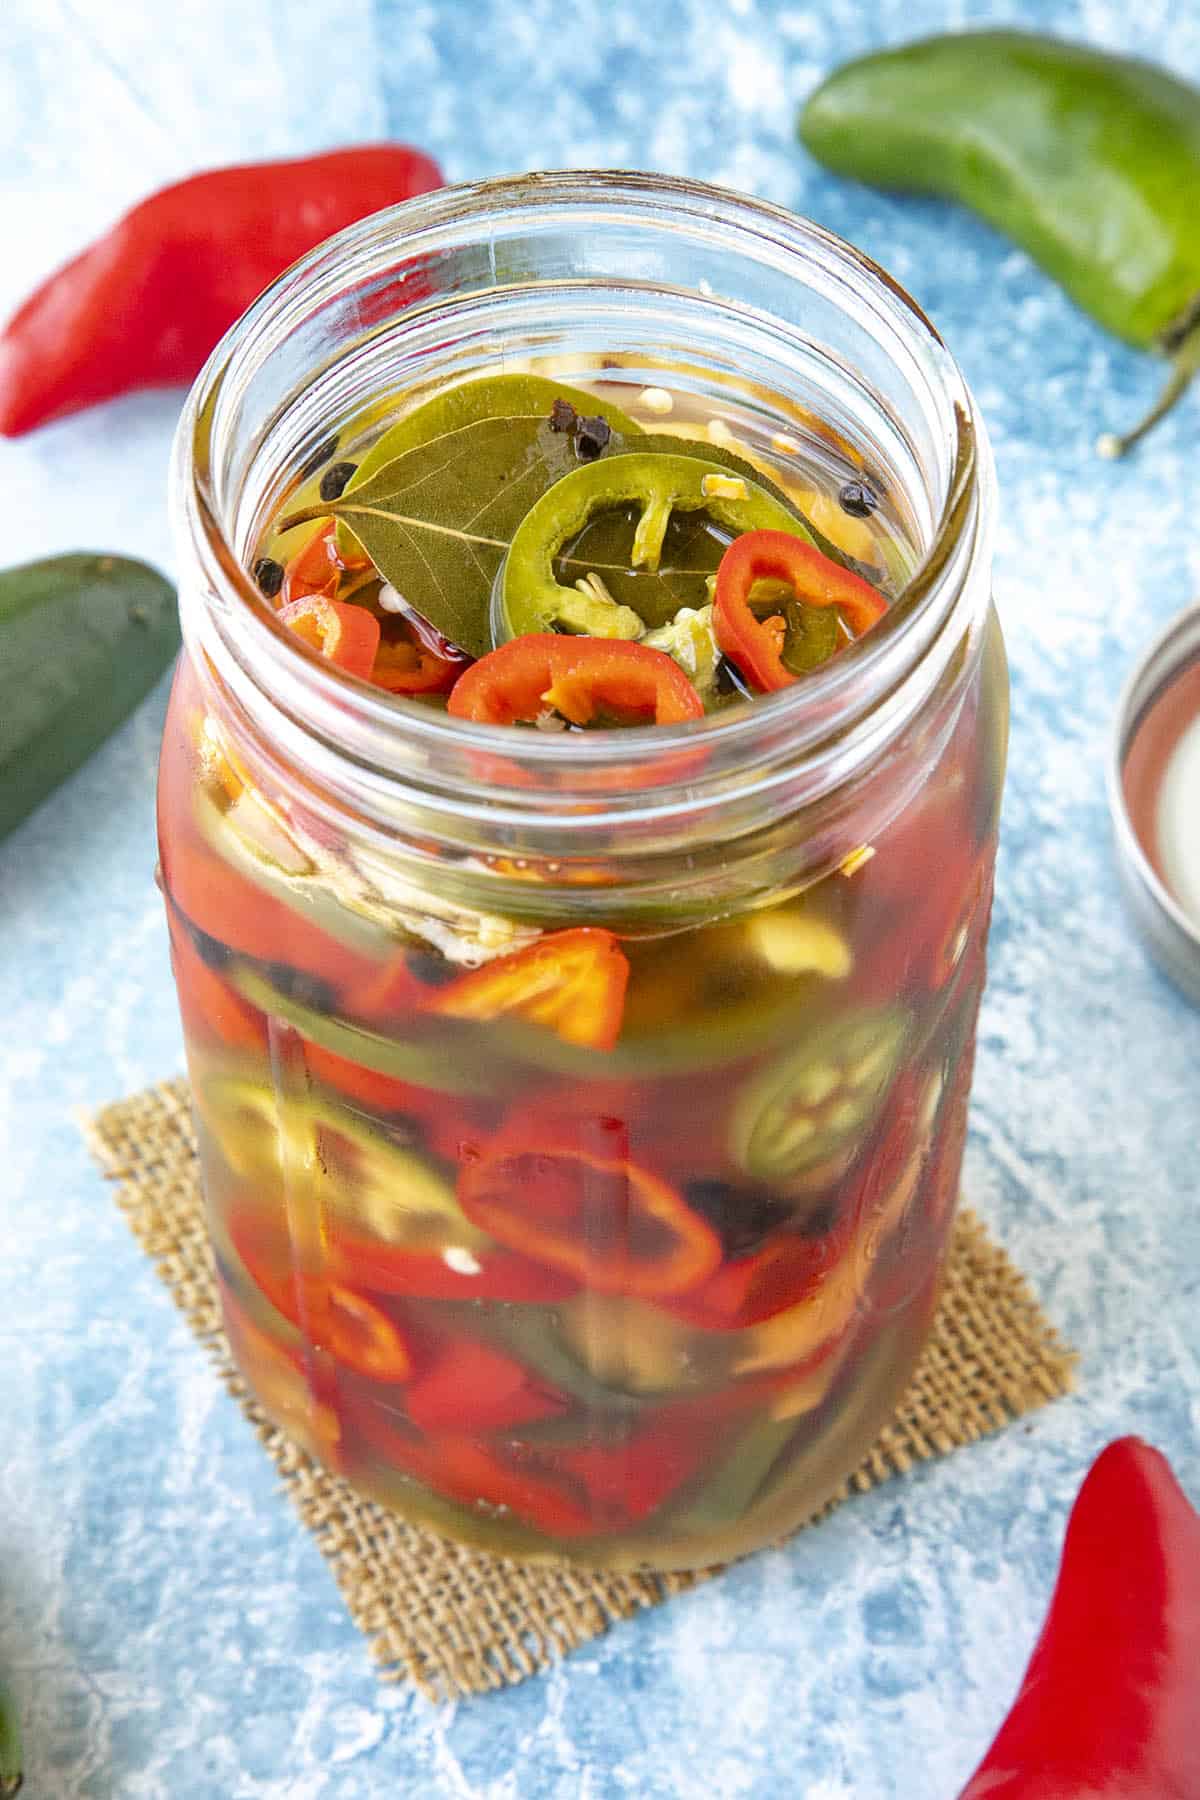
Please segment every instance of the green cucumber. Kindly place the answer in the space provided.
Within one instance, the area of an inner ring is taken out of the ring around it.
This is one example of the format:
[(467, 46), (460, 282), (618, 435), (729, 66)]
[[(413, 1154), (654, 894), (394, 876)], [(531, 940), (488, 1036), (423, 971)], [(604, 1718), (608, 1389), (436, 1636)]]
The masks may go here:
[(100, 553), (77, 553), (32, 563), (0, 573), (0, 839), (10, 832), (94, 753), (158, 681), (180, 647), (176, 592), (166, 579), (144, 563)]
[(0, 1800), (10, 1800), (20, 1791), (23, 1779), (20, 1734), (18, 1718), (11, 1697), (4, 1688), (0, 1685)]

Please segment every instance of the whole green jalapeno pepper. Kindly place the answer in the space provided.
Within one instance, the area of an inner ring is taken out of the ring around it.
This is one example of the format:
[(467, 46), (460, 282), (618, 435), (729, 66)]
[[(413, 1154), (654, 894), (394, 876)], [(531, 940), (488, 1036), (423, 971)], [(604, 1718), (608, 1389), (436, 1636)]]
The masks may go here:
[(1162, 396), (1142, 422), (1122, 437), (1106, 435), (1097, 446), (1105, 455), (1121, 455), (1176, 403), (1200, 363), (1200, 92), (1147, 62), (1035, 34), (1001, 30), (942, 35), (857, 59), (836, 70), (811, 96), (800, 117), (800, 137), (817, 159), (840, 173), (881, 186), (935, 194), (965, 203), (1016, 242), (1101, 324), (1128, 343), (1168, 355), (1173, 369)]
[(653, 571), (658, 567), (667, 528), (675, 511), (700, 511), (734, 534), (769, 528), (812, 540), (799, 518), (762, 487), (701, 456), (629, 453), (586, 464), (556, 482), (527, 513), (511, 542), (503, 570), (495, 632), (498, 641), (555, 627), (598, 637), (639, 639), (645, 623), (633, 608), (615, 603), (594, 583), (585, 591), (559, 583), (554, 566), (563, 550), (598, 512), (633, 504), (640, 509), (630, 557), (632, 568)]

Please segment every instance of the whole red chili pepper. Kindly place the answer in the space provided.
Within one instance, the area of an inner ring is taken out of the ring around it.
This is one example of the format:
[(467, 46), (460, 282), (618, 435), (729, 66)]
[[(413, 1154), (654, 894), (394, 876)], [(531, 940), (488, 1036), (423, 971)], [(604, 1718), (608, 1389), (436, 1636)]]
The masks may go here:
[(96, 403), (139, 389), (188, 384), (222, 336), (260, 292), (297, 258), (341, 228), (379, 209), (440, 186), (444, 177), (432, 159), (405, 145), (381, 144), (343, 149), (308, 158), (210, 170), (163, 189), (134, 206), (111, 230), (42, 283), (0, 332), (0, 434), (14, 436)]
[(1096, 1460), (1081, 1489), (1068, 1524), (1060, 1572), (1048, 1615), (1013, 1707), (960, 1800), (1159, 1800), (1196, 1800), (1200, 1795), (1200, 1520), (1161, 1454), (1134, 1436), (1111, 1443)]
[(797, 678), (781, 660), (786, 630), (781, 616), (760, 621), (751, 609), (750, 596), (754, 584), (764, 579), (787, 581), (800, 601), (818, 607), (834, 606), (853, 635), (860, 636), (886, 611), (886, 601), (869, 583), (798, 538), (782, 531), (754, 530), (736, 538), (723, 555), (717, 571), (713, 619), (714, 632), (720, 648), (761, 691), (774, 692), (792, 684)]

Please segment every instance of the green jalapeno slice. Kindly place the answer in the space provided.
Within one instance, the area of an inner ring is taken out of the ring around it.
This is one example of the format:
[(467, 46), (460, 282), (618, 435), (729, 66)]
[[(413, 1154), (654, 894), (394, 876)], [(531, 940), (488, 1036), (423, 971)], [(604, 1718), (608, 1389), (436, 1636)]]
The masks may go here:
[(304, 1100), (288, 1099), (281, 1105), (269, 1085), (249, 1077), (216, 1075), (201, 1084), (195, 1095), (201, 1116), (232, 1173), (246, 1183), (274, 1191), (281, 1181), (305, 1179), (322, 1189), (337, 1188), (339, 1213), (387, 1244), (440, 1252), (446, 1245), (472, 1251), (486, 1247), (491, 1241), (465, 1218), (449, 1183), (424, 1157), (367, 1124), (361, 1116), (314, 1093)]
[(732, 1147), (739, 1165), (757, 1179), (784, 1182), (853, 1154), (873, 1122), (883, 1097), (898, 1068), (908, 1031), (908, 1016), (902, 1007), (860, 1008), (833, 1019), (799, 1047), (784, 1054), (752, 1078), (735, 1105), (732, 1121)]
[(585, 592), (558, 582), (554, 565), (572, 539), (601, 511), (633, 505), (640, 509), (630, 560), (634, 569), (654, 572), (658, 567), (665, 535), (673, 513), (702, 511), (733, 535), (768, 528), (808, 539), (809, 535), (799, 517), (759, 485), (704, 457), (685, 455), (644, 454), (640, 452), (608, 457), (580, 467), (556, 482), (528, 512), (512, 540), (502, 572), (494, 630), (497, 641), (554, 628), (600, 637), (635, 639), (643, 636), (645, 622), (634, 608), (616, 603), (594, 579)]

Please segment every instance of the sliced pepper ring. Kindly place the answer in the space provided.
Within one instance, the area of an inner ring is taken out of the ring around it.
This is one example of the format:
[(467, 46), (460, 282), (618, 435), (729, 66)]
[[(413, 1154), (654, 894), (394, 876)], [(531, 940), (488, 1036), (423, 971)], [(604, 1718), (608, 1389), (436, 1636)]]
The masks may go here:
[(246, 1274), (277, 1313), (307, 1338), (327, 1349), (337, 1362), (374, 1381), (392, 1384), (407, 1382), (412, 1372), (412, 1356), (400, 1328), (377, 1304), (350, 1287), (327, 1278), (324, 1272), (309, 1272), (296, 1266), (287, 1232), (276, 1229), (278, 1222), (235, 1211), (228, 1221), (229, 1238)]
[(632, 567), (656, 570), (671, 514), (678, 511), (702, 511), (734, 533), (768, 529), (807, 538), (806, 526), (795, 514), (758, 484), (729, 472), (722, 464), (692, 455), (631, 453), (605, 458), (578, 468), (555, 483), (527, 513), (510, 544), (503, 571), (497, 636), (510, 637), (545, 631), (553, 625), (599, 637), (632, 638), (642, 635), (643, 621), (631, 608), (598, 601), (558, 582), (553, 567), (561, 552), (598, 512), (633, 504), (641, 508), (632, 549)]
[(613, 933), (599, 928), (579, 927), (545, 935), (532, 945), (467, 973), (432, 994), (426, 1009), (442, 1016), (489, 1021), (510, 1014), (555, 1032), (565, 1042), (607, 1050), (615, 1044), (621, 1028), (629, 965)]
[(471, 661), (470, 657), (447, 640), (419, 613), (406, 608), (400, 616), (400, 634), (381, 635), (369, 677), (372, 683), (390, 692), (405, 695), (447, 693)]
[(703, 717), (704, 709), (699, 693), (673, 659), (662, 651), (627, 641), (533, 631), (499, 646), (462, 674), (451, 691), (447, 710), (451, 716), (489, 724), (532, 723), (552, 708), (576, 724), (588, 724), (599, 711), (618, 717), (622, 723), (674, 724)]
[(681, 1293), (706, 1277), (720, 1262), (720, 1242), (713, 1228), (688, 1205), (674, 1186), (628, 1158), (626, 1129), (616, 1120), (585, 1118), (541, 1121), (531, 1118), (520, 1121), (460, 1170), (459, 1197), (464, 1213), (480, 1228), (528, 1256), (569, 1273), (598, 1290), (650, 1297)]
[(281, 605), (312, 595), (319, 595), (331, 599), (336, 596), (343, 572), (364, 570), (370, 566), (369, 562), (360, 552), (344, 551), (337, 538), (335, 523), (331, 520), (319, 528), (289, 560), (286, 566), (280, 596)]
[(782, 661), (784, 631), (781, 619), (758, 620), (751, 607), (750, 596), (755, 583), (766, 580), (787, 582), (798, 600), (812, 607), (835, 607), (852, 635), (859, 638), (886, 612), (886, 601), (868, 582), (828, 557), (810, 543), (802, 542), (793, 525), (790, 529), (747, 530), (730, 545), (717, 569), (713, 622), (717, 643), (748, 680), (767, 693), (789, 686), (798, 678)]
[(287, 602), (278, 612), (279, 621), (310, 647), (336, 666), (364, 680), (370, 677), (380, 643), (379, 620), (365, 607), (335, 601), (321, 594), (311, 594)]
[(750, 1080), (735, 1104), (731, 1125), (733, 1154), (741, 1167), (754, 1178), (783, 1184), (823, 1166), (844, 1162), (861, 1148), (898, 1067), (909, 1028), (909, 1016), (901, 1006), (856, 1009), (831, 1019), (804, 1044), (779, 1057)]

